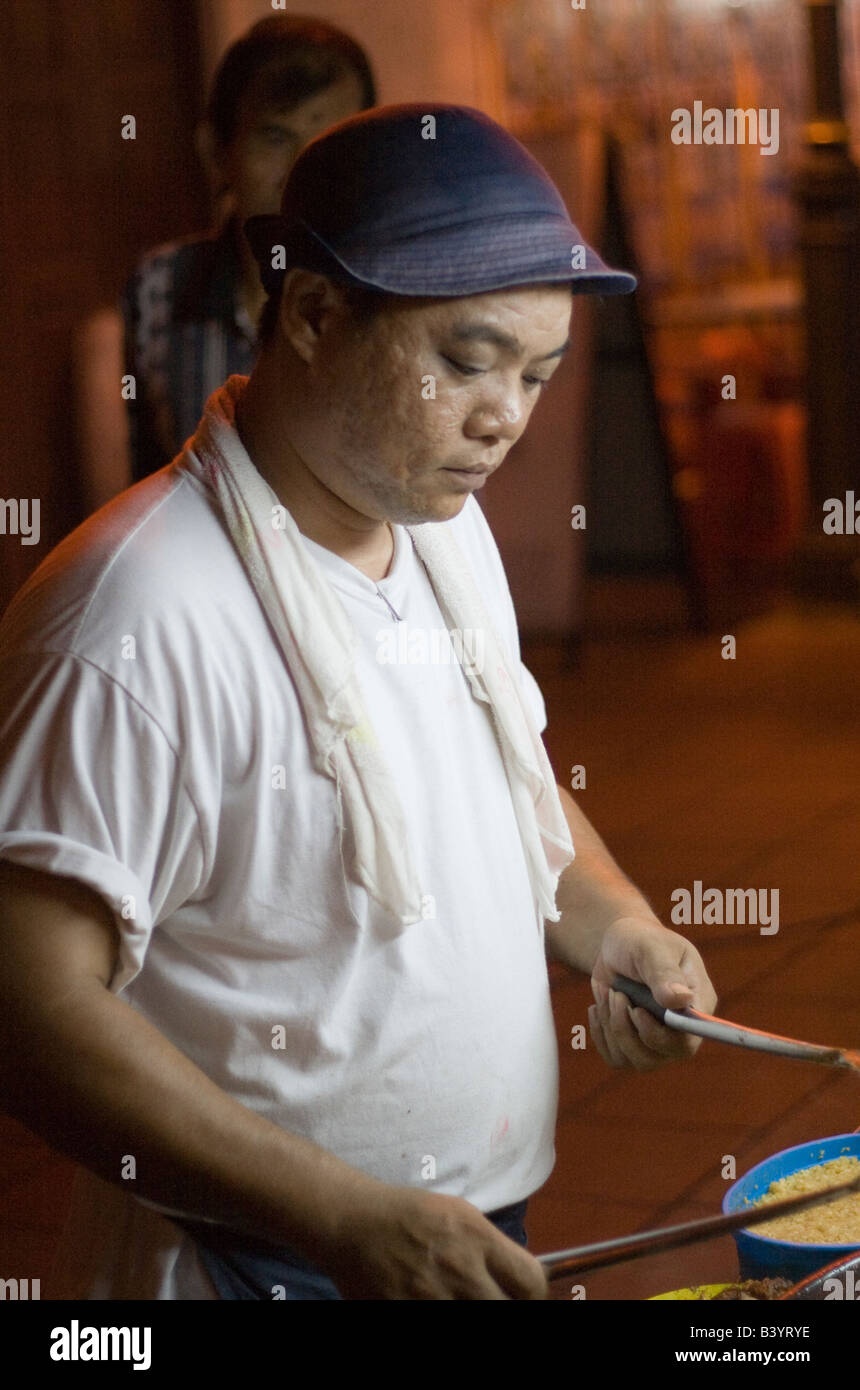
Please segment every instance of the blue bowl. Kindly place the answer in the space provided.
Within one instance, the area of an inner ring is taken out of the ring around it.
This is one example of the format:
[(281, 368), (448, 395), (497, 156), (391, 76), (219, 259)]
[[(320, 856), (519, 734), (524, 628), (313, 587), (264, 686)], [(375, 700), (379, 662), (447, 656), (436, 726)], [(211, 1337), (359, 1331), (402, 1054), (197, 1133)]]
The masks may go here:
[[(754, 1229), (733, 1232), (738, 1254), (741, 1279), (784, 1277), (797, 1282), (859, 1247), (856, 1244), (823, 1244), (817, 1245), (779, 1240), (756, 1234)], [(805, 1143), (782, 1151), (758, 1164), (741, 1178), (726, 1192), (722, 1206), (724, 1213), (734, 1212), (764, 1196), (773, 1182), (788, 1175), (842, 1156), (860, 1157), (860, 1133), (849, 1133)]]

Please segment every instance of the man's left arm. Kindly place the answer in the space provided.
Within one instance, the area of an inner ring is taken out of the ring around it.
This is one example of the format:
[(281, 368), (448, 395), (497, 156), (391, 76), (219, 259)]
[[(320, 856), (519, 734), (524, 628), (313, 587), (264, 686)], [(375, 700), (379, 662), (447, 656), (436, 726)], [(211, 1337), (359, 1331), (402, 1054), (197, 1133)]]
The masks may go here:
[(660, 1025), (645, 1009), (632, 1007), (626, 997), (610, 987), (615, 975), (622, 974), (645, 983), (662, 1006), (679, 1009), (690, 1006), (711, 1014), (717, 999), (698, 950), (683, 937), (662, 925), (638, 890), (616, 865), (607, 849), (564, 786), (559, 791), (577, 856), (560, 877), (556, 901), (562, 916), (558, 922), (546, 922), (547, 957), (590, 975), (595, 1004), (588, 1011), (593, 1041), (607, 1064), (650, 1070), (670, 1060), (688, 1057), (699, 1047), (699, 1040)]

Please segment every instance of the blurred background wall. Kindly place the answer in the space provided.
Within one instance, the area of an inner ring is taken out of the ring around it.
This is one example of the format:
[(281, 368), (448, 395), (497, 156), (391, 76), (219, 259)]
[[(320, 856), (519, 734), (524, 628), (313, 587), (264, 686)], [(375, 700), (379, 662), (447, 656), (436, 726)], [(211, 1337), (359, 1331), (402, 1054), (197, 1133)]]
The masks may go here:
[[(3, 384), (0, 438), (0, 494), (4, 498), (40, 498), (40, 541), (31, 547), (7, 535), (0, 539), (0, 607), (4, 607), (31, 569), (83, 516), (74, 450), (70, 350), (73, 328), (87, 313), (115, 299), (141, 249), (207, 222), (206, 186), (194, 151), (193, 130), (201, 104), (201, 66), (195, 6), (166, 0), (114, 0), (84, 7), (72, 0), (40, 5), (28, 0), (10, 0), (4, 8), (3, 41), (0, 45), (0, 241), (2, 248), (0, 375)], [(122, 120), (127, 113), (136, 116), (136, 140), (121, 138)]]

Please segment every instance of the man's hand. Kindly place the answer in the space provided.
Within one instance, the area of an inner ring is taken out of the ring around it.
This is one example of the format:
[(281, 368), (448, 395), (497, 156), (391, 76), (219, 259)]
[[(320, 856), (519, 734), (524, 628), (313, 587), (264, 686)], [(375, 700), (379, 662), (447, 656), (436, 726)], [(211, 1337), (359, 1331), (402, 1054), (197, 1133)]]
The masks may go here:
[(462, 1199), (377, 1182), (361, 1186), (359, 1199), (339, 1224), (336, 1242), (326, 1260), (326, 1270), (346, 1299), (431, 1300), (467, 1300), (546, 1299), (548, 1290), (547, 1279), (538, 1261), (514, 1241), (503, 1235), (477, 1208)]
[(617, 919), (605, 932), (590, 980), (595, 1001), (589, 1010), (589, 1021), (593, 1040), (605, 1062), (614, 1067), (631, 1066), (641, 1071), (652, 1070), (668, 1061), (688, 1058), (698, 1049), (701, 1039), (665, 1027), (643, 1008), (633, 1006), (625, 995), (611, 988), (613, 978), (620, 973), (645, 984), (663, 1007), (678, 1009), (690, 1006), (712, 1014), (717, 999), (699, 952), (687, 939), (649, 919), (632, 917)]

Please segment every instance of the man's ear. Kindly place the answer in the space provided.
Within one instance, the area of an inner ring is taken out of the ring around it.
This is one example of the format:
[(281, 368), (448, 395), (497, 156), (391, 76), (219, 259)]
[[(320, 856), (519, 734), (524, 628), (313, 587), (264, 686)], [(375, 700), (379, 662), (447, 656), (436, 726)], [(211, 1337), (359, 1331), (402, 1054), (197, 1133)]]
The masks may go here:
[(278, 329), (301, 359), (310, 366), (316, 360), (324, 330), (334, 317), (342, 317), (346, 311), (343, 294), (339, 287), (325, 275), (299, 267), (294, 267), (286, 272), (281, 293)]

